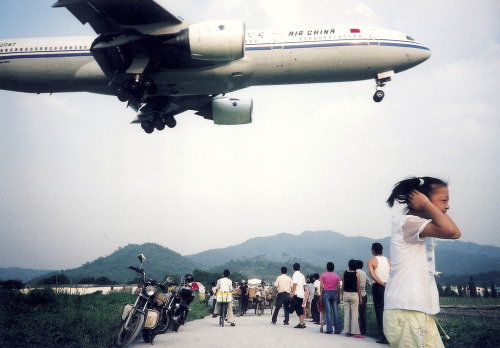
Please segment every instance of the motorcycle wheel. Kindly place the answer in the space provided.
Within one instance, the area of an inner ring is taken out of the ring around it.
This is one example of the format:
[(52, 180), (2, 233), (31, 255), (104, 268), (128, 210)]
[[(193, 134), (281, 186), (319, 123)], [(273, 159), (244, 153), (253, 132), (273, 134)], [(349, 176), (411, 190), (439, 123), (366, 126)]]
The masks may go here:
[(170, 325), (170, 329), (175, 332), (177, 332), (180, 325), (178, 322), (178, 320), (175, 320), (172, 318), (169, 319)]
[(187, 316), (188, 311), (186, 308), (182, 313), (180, 319), (180, 324), (183, 325), (185, 324)]
[(143, 330), (143, 340), (146, 344), (147, 343), (153, 344), (154, 339), (156, 335), (156, 334), (155, 330), (145, 330), (147, 329)]
[[(144, 324), (145, 318), (144, 314), (137, 311), (132, 310), (128, 315), (126, 319), (122, 321), (122, 324), (115, 344), (119, 347), (124, 347), (132, 343), (138, 335)], [(125, 328), (124, 326), (126, 322), (129, 317), (130, 317), (128, 328)]]
[(162, 318), (160, 319), (158, 325), (157, 323), (156, 332), (159, 334), (163, 334), (169, 330), (170, 326), (170, 317), (168, 314), (164, 314)]

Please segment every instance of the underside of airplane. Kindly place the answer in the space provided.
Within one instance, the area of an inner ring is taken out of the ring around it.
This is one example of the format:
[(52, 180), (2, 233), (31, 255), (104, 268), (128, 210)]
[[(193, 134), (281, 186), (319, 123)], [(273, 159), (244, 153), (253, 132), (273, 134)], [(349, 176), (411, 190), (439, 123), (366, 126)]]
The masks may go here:
[(98, 36), (94, 38), (75, 38), (69, 46), (63, 39), (8, 39), (0, 50), (0, 88), (24, 92), (49, 93), (83, 91), (113, 95), (136, 111), (138, 116), (132, 123), (139, 123), (147, 133), (177, 125), (174, 116), (188, 110), (194, 110), (196, 114), (222, 125), (249, 124), (252, 119), (253, 101), (249, 99), (231, 98), (224, 94), (251, 86), (335, 82), (375, 79), (376, 87), (374, 101), (379, 102), (385, 97), (381, 88), (397, 73), (411, 68), (430, 58), (430, 50), (405, 34), (380, 28), (334, 26), (293, 28), (282, 32), (259, 30), (247, 31), (244, 22), (233, 20), (218, 20), (196, 23), (189, 23), (173, 15), (153, 0), (59, 0), (52, 7), (65, 7), (83, 24), (89, 23)]

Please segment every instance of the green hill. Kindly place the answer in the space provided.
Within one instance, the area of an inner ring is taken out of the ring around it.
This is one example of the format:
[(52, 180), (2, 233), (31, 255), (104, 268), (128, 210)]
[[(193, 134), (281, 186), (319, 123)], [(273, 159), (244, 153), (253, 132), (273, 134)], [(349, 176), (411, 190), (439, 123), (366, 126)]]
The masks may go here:
[[(141, 253), (146, 256), (146, 260), (143, 266), (146, 271), (147, 278), (165, 279), (165, 275), (183, 275), (191, 272), (195, 267), (193, 263), (178, 253), (157, 244), (151, 243), (141, 244), (143, 245), (132, 244), (119, 249), (112, 254), (106, 257), (100, 257), (96, 260), (85, 264), (78, 268), (66, 270), (59, 272), (67, 276), (73, 283), (77, 283), (84, 278), (90, 278), (106, 277), (118, 283), (126, 283), (134, 279), (138, 276), (134, 271), (128, 269), (129, 266), (139, 267), (140, 264), (137, 257)], [(39, 278), (31, 280), (30, 283), (35, 283)], [(48, 277), (55, 272), (43, 276), (43, 278)]]
[[(208, 250), (195, 255), (183, 256), (176, 252), (162, 246), (151, 243), (140, 245), (132, 244), (119, 249), (110, 255), (85, 264), (78, 268), (60, 271), (75, 284), (84, 278), (93, 278), (106, 277), (119, 283), (127, 283), (138, 276), (127, 267), (138, 266), (137, 254), (143, 253), (147, 259), (144, 265), (148, 277), (161, 279), (168, 275), (182, 275), (192, 272), (196, 269), (220, 273), (224, 268), (228, 268), (233, 272), (239, 272), (251, 278), (258, 278), (268, 281), (273, 281), (280, 271), (281, 266), (288, 266), (290, 275), (294, 261), (301, 263), (303, 274), (323, 273), (327, 261), (333, 261), (339, 274), (346, 269), (349, 259), (358, 259), (366, 262), (371, 256), (371, 246), (373, 242), (380, 242), (384, 247), (384, 254), (390, 258), (389, 245), (389, 237), (377, 240), (365, 237), (349, 237), (332, 231), (320, 231), (316, 232), (303, 232), (300, 236), (283, 233), (267, 237), (252, 238), (241, 244), (225, 248)], [(484, 279), (485, 283), (490, 278), (496, 282), (498, 273), (491, 273), (500, 270), (500, 248), (492, 246), (484, 246), (473, 243), (457, 241), (438, 241), (436, 249), (436, 260), (437, 270), (442, 272), (440, 281), (446, 284), (465, 283), (470, 275), (489, 274)], [(28, 270), (12, 269), (3, 279), (17, 279)], [(48, 277), (55, 272), (42, 276)], [(29, 283), (34, 283), (39, 277)]]
[[(365, 237), (351, 237), (330, 231), (320, 231), (316, 232), (304, 232), (298, 236), (284, 233), (268, 237), (252, 238), (241, 244), (221, 249), (214, 249), (186, 257), (194, 263), (203, 265), (208, 269), (231, 260), (241, 260), (258, 258), (272, 261), (285, 262), (291, 259), (301, 260), (317, 267), (319, 273), (323, 272), (328, 261), (334, 262), (336, 270), (346, 270), (349, 259), (358, 259), (366, 262), (371, 256), (371, 244), (379, 241), (384, 247), (384, 254), (390, 258), (390, 252), (389, 248), (390, 238), (378, 239), (373, 239)], [(460, 275), (467, 276), (484, 272), (500, 271), (500, 248), (492, 246), (484, 246), (468, 242), (439, 240), (436, 249), (436, 266), (443, 276), (450, 275)], [(285, 264), (291, 269), (291, 263)]]

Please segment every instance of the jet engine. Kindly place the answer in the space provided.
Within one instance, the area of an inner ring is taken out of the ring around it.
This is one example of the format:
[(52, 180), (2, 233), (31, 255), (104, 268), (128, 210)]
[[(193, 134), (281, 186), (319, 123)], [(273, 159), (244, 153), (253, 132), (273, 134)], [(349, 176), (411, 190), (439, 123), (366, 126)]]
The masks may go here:
[(252, 119), (253, 103), (253, 99), (244, 99), (223, 97), (221, 98), (214, 99), (212, 103), (212, 114), (214, 123), (220, 125), (238, 125), (251, 123)]
[(194, 59), (216, 61), (228, 61), (241, 59), (244, 55), (245, 27), (244, 23), (240, 21), (230, 20), (222, 20), (218, 21), (210, 21), (197, 23), (193, 24), (176, 39), (177, 43), (184, 47), (188, 47), (192, 58)]

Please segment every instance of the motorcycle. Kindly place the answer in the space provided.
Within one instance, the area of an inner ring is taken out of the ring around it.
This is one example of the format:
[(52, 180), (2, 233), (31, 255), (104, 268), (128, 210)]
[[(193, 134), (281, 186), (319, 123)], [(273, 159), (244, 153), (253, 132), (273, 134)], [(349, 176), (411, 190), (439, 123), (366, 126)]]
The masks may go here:
[(179, 286), (176, 287), (172, 292), (170, 299), (166, 308), (166, 312), (170, 325), (170, 330), (177, 332), (180, 325), (184, 325), (186, 321), (187, 315), (190, 310), (189, 306), (195, 298), (194, 293), (191, 287), (188, 283), (189, 279), (183, 277)]
[(142, 275), (142, 284), (139, 284), (138, 295), (135, 303), (127, 303), (124, 307), (122, 315), (122, 321), (116, 342), (117, 347), (124, 347), (133, 342), (141, 330), (143, 331), (143, 340), (147, 343), (152, 343), (157, 333), (156, 328), (159, 322), (162, 322), (162, 313), (164, 313), (163, 307), (166, 305), (167, 301), (166, 295), (158, 294), (157, 291), (158, 287), (165, 290), (164, 284), (158, 282), (154, 279), (146, 279), (145, 271), (142, 267), (143, 262), (147, 259), (141, 253), (138, 257), (141, 263), (140, 268), (131, 266), (128, 268)]
[(167, 286), (167, 294), (157, 294), (157, 302), (160, 308), (160, 314), (161, 312), (160, 318), (155, 330), (159, 334), (163, 334), (170, 329), (170, 317), (168, 314), (168, 309), (170, 305), (171, 301), (173, 297), (173, 291), (176, 285), (174, 278), (168, 277), (164, 282)]

